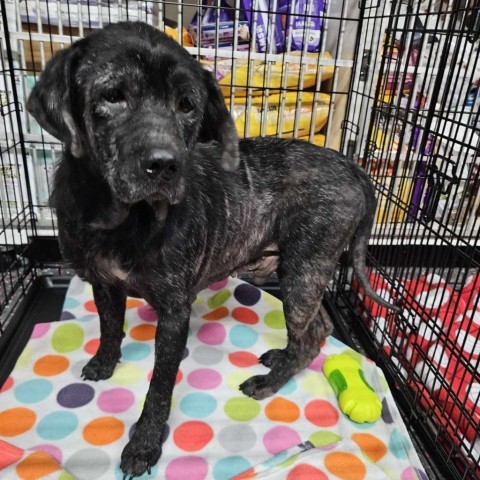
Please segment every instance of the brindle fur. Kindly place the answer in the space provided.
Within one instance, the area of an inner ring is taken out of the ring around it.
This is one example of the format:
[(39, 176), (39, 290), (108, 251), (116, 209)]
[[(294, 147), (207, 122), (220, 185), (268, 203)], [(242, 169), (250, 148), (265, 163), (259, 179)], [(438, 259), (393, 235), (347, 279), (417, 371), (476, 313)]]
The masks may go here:
[(258, 282), (277, 269), (284, 305), (288, 337), (287, 348), (268, 351), (258, 359), (271, 370), (265, 375), (254, 376), (239, 386), (243, 393), (260, 400), (275, 393), (285, 382), (311, 362), (332, 326), (320, 309), (324, 291), (332, 277), (341, 252), (349, 245), (355, 270), (367, 293), (383, 304), (395, 309), (375, 295), (366, 279), (364, 259), (375, 210), (374, 190), (367, 176), (357, 165), (337, 152), (295, 140), (260, 138), (239, 141), (215, 80), (184, 49), (155, 29), (140, 23), (123, 23), (106, 27), (53, 57), (29, 98), (28, 109), (45, 129), (65, 143), (65, 154), (56, 171), (52, 204), (56, 210), (62, 252), (80, 276), (91, 283), (100, 318), (101, 346), (82, 371), (84, 380), (109, 379), (120, 359), (126, 296), (132, 292), (145, 298), (158, 313), (159, 321), (155, 341), (155, 365), (145, 404), (134, 434), (122, 453), (121, 467), (126, 476), (140, 476), (158, 461), (177, 371), (186, 345), (192, 301), (198, 291), (221, 278), (246, 270), (252, 270)]

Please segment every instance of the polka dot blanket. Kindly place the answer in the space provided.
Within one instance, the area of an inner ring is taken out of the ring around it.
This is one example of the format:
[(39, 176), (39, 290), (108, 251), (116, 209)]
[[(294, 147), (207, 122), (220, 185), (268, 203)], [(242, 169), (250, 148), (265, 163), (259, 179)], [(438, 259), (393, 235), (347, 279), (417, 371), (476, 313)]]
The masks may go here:
[[(270, 295), (237, 279), (228, 279), (201, 292), (193, 306), (189, 338), (177, 377), (162, 457), (151, 473), (140, 477), (176, 480), (271, 478), (292, 480), (317, 479), (371, 480), (376, 479), (423, 480), (427, 478), (389, 391), (383, 374), (374, 364), (333, 338), (328, 339), (311, 365), (292, 379), (274, 396), (261, 401), (248, 398), (239, 391), (239, 384), (252, 375), (268, 371), (256, 359), (269, 348), (283, 347), (286, 342), (285, 323), (280, 302)], [(97, 383), (81, 381), (80, 373), (87, 359), (96, 351), (99, 341), (99, 324), (90, 286), (74, 277), (68, 290), (61, 321), (36, 325), (30, 340), (0, 393), (0, 479), (115, 480), (123, 478), (119, 465), (121, 453), (141, 412), (152, 371), (156, 314), (143, 300), (128, 299), (122, 357), (111, 379)], [(374, 424), (355, 424), (340, 412), (334, 392), (322, 371), (323, 362), (329, 354), (346, 352), (361, 362), (366, 378), (384, 403), (382, 417)]]

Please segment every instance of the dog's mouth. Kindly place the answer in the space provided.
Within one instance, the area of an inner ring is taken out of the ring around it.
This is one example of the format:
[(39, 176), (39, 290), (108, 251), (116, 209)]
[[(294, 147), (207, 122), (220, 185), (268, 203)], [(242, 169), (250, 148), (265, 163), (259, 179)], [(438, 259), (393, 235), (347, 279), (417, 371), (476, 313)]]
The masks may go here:
[(109, 181), (114, 197), (124, 204), (132, 205), (142, 201), (146, 201), (151, 204), (154, 203), (167, 201), (169, 204), (174, 205), (181, 202), (185, 193), (185, 180), (183, 176), (179, 176), (175, 181), (165, 182), (142, 181), (134, 178), (130, 175), (126, 178), (121, 175)]
[(181, 202), (184, 196), (185, 192), (185, 181), (183, 177), (181, 177), (173, 184), (164, 185), (158, 189), (154, 189), (150, 194), (146, 195), (144, 199), (150, 203), (161, 201), (165, 199), (167, 200), (169, 204), (173, 205), (177, 204)]

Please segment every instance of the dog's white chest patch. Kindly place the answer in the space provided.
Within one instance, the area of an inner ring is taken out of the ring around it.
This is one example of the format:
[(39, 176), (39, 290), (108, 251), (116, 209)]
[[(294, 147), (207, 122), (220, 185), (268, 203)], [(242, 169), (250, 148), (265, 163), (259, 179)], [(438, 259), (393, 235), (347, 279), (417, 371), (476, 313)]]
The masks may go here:
[(98, 269), (100, 275), (106, 279), (117, 279), (123, 281), (127, 281), (129, 274), (129, 272), (121, 268), (118, 260), (114, 258), (110, 258), (99, 255), (96, 258), (96, 265)]
[(119, 268), (113, 268), (112, 270), (112, 274), (117, 278), (123, 281), (127, 280), (128, 276), (128, 272), (125, 271)]

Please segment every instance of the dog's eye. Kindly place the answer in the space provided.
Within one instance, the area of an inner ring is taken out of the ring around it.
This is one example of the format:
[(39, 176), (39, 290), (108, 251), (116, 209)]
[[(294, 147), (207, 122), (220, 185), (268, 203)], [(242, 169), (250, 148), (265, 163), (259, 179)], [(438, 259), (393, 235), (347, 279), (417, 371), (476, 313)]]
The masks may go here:
[(102, 96), (103, 100), (107, 102), (112, 104), (116, 104), (125, 101), (125, 97), (122, 91), (120, 90), (113, 90), (105, 92)]
[(182, 97), (178, 105), (178, 109), (183, 113), (187, 113), (191, 112), (194, 108), (194, 104), (190, 101), (188, 97)]

